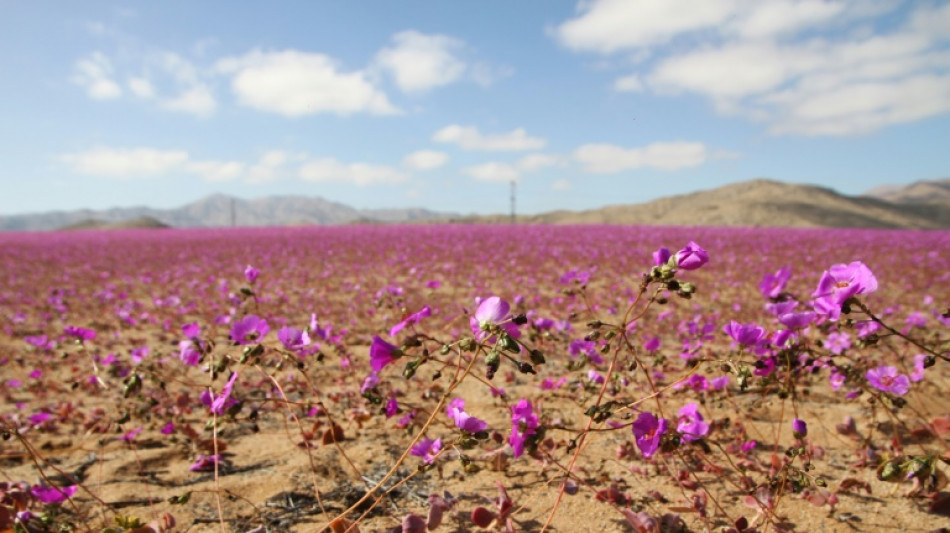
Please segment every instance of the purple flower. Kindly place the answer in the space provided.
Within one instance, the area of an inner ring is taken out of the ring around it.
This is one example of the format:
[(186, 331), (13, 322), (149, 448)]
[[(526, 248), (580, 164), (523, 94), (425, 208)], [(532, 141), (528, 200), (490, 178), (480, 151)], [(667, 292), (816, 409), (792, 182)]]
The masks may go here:
[(394, 326), (392, 328), (389, 336), (394, 337), (405, 328), (419, 322), (424, 318), (431, 316), (431, 309), (429, 306), (425, 306), (419, 311), (410, 315)]
[(539, 420), (538, 416), (534, 414), (531, 403), (526, 399), (522, 398), (516, 405), (512, 407), (512, 425), (509, 443), (512, 447), (514, 457), (520, 457), (524, 451), (524, 445), (527, 437), (536, 433), (535, 430), (539, 424)]
[(850, 298), (859, 294), (869, 294), (878, 289), (878, 283), (872, 272), (859, 260), (846, 265), (842, 264), (836, 264), (823, 273), (816, 290), (813, 294), (815, 298), (814, 307), (819, 313), (827, 315), (833, 320), (837, 320), (840, 316), (841, 306)]
[(413, 455), (423, 458), (423, 461), (427, 464), (432, 464), (442, 447), (441, 441), (440, 437), (434, 440), (427, 438), (423, 438), (414, 446), (413, 446), (410, 452)]
[(245, 269), (244, 274), (245, 278), (249, 283), (253, 284), (259, 276), (260, 272), (258, 269), (252, 267), (252, 266), (248, 265)]
[(209, 472), (214, 471), (215, 465), (220, 463), (222, 460), (221, 455), (203, 455), (199, 454), (196, 458), (195, 463), (190, 466), (189, 470), (193, 472)]
[(147, 346), (143, 346), (132, 349), (130, 353), (130, 357), (133, 362), (137, 364), (141, 363), (150, 353), (150, 348)]
[(784, 266), (773, 274), (766, 274), (761, 282), (759, 286), (760, 292), (767, 298), (773, 299), (778, 297), (784, 291), (791, 276), (791, 268)]
[(246, 316), (232, 325), (230, 335), (232, 340), (238, 344), (244, 345), (258, 341), (266, 335), (270, 330), (266, 320), (252, 314)]
[(46, 504), (60, 504), (64, 502), (75, 494), (77, 490), (77, 486), (74, 485), (65, 487), (33, 486), (31, 492), (34, 498)]
[(658, 350), (661, 346), (661, 339), (657, 336), (651, 336), (644, 342), (643, 347), (646, 351), (650, 352), (654, 352)]
[(184, 340), (179, 342), (180, 353), (179, 356), (180, 360), (185, 364), (189, 366), (196, 366), (199, 364), (203, 354), (199, 350), (197, 345), (191, 340)]
[(738, 344), (746, 346), (754, 346), (758, 344), (765, 335), (765, 330), (760, 326), (753, 323), (747, 324), (741, 324), (731, 319), (730, 323), (723, 327), (723, 331), (732, 337)]
[(132, 430), (117, 438), (117, 440), (121, 440), (130, 443), (143, 431), (143, 427), (139, 427)]
[(457, 398), (451, 402), (447, 408), (447, 415), (452, 418), (456, 426), (464, 431), (472, 434), (487, 430), (487, 422), (481, 420), (470, 415), (464, 411), (464, 400)]
[(701, 267), (707, 263), (709, 259), (708, 252), (691, 240), (684, 248), (677, 252), (676, 257), (677, 267), (682, 270), (695, 270)]
[(197, 338), (201, 335), (201, 330), (200, 326), (197, 322), (183, 325), (182, 328), (183, 333), (186, 337), (190, 339)]
[(925, 366), (925, 362), (928, 357), (924, 354), (918, 354), (914, 356), (914, 370), (910, 376), (910, 380), (914, 382), (918, 382), (924, 379)]
[(378, 372), (386, 366), (402, 355), (401, 351), (395, 346), (386, 342), (378, 336), (374, 336), (372, 342), (370, 349), (370, 364), (373, 371)]
[(160, 429), (160, 432), (164, 435), (170, 435), (174, 433), (175, 431), (175, 425), (173, 422), (169, 421)]
[(85, 341), (90, 341), (94, 339), (96, 335), (96, 331), (89, 329), (70, 325), (64, 327), (64, 334), (77, 339), (82, 342)]
[(698, 411), (698, 403), (689, 403), (678, 411), (678, 421), (677, 430), (681, 435), (681, 441), (688, 443), (698, 440), (708, 434), (710, 428), (702, 416)]
[(470, 329), (478, 342), (495, 342), (496, 337), (488, 331), (494, 326), (501, 327), (511, 338), (518, 338), (520, 333), (516, 325), (508, 319), (512, 318), (509, 314), (510, 307), (507, 302), (496, 296), (492, 296), (481, 301), (475, 313), (470, 319)]
[(312, 342), (307, 332), (290, 326), (284, 326), (277, 332), (278, 339), (287, 350), (296, 352), (302, 350)]
[(230, 408), (238, 403), (238, 402), (230, 397), (235, 380), (238, 376), (238, 372), (233, 372), (228, 381), (223, 387), (220, 395), (216, 396), (211, 392), (207, 390), (202, 392), (200, 398), (203, 404), (210, 407), (210, 410), (217, 415), (222, 415)]
[(388, 419), (394, 416), (398, 413), (398, 408), (399, 406), (397, 398), (391, 397), (387, 402), (385, 409), (385, 415)]
[(757, 441), (753, 440), (751, 440), (742, 444), (741, 447), (742, 452), (747, 453), (753, 450), (757, 445)]
[(644, 457), (651, 457), (658, 449), (662, 435), (666, 433), (668, 426), (667, 420), (663, 418), (658, 419), (653, 413), (642, 412), (632, 426), (632, 431), (635, 437), (635, 441), (637, 446), (640, 450)]
[(837, 368), (833, 368), (829, 376), (829, 383), (833, 390), (838, 391), (845, 382), (847, 377), (844, 373), (839, 372)]
[(652, 253), (653, 261), (655, 266), (661, 266), (665, 264), (670, 260), (671, 254), (669, 250), (665, 247), (661, 247)]
[(603, 384), (605, 380), (604, 376), (603, 376), (595, 370), (590, 369), (587, 376), (590, 381), (597, 384)]
[(807, 436), (807, 425), (805, 421), (797, 418), (792, 420), (792, 429), (793, 433), (796, 438), (801, 439)]
[(892, 366), (881, 366), (868, 370), (865, 376), (869, 384), (879, 390), (901, 396), (905, 395), (909, 391), (910, 385), (910, 380), (907, 375), (898, 374), (898, 370)]
[(812, 323), (816, 317), (816, 313), (809, 311), (803, 312), (792, 312), (783, 314), (778, 317), (779, 322), (787, 328), (791, 330), (799, 330), (803, 329)]
[(847, 333), (841, 332), (832, 332), (827, 337), (824, 343), (824, 346), (835, 355), (839, 355), (849, 348), (851, 347), (850, 337)]
[(366, 394), (370, 390), (378, 385), (379, 379), (377, 372), (373, 371), (364, 380), (361, 387), (360, 392), (362, 394)]

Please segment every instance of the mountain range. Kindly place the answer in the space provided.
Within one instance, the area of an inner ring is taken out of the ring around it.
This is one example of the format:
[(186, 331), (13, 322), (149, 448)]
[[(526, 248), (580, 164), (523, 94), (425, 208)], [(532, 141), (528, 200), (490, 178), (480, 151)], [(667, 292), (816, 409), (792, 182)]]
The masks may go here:
[[(908, 185), (879, 187), (858, 196), (848, 196), (824, 187), (756, 179), (689, 194), (665, 197), (642, 204), (616, 205), (581, 211), (560, 210), (516, 217), (519, 223), (793, 227), (848, 227), (922, 229), (950, 229), (950, 179), (917, 182)], [(0, 217), (0, 230), (23, 230), (82, 229), (128, 227), (222, 227), (234, 224), (241, 226), (329, 225), (363, 223), (510, 223), (508, 214), (463, 216), (420, 208), (404, 209), (358, 209), (318, 197), (278, 196), (247, 200), (216, 194), (175, 209), (156, 209), (143, 207), (66, 211)]]

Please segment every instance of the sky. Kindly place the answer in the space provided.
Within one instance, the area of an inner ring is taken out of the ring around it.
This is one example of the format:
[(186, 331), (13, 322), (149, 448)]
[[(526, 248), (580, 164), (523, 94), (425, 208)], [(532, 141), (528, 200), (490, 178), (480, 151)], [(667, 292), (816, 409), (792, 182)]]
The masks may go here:
[(950, 2), (877, 0), (547, 0), (455, 2), (436, 0), (368, 1), (36, 2), (4, 0), (0, 31), (0, 215), (76, 209), (142, 206), (171, 209), (219, 192), (247, 199), (285, 194), (315, 196), (361, 208), (416, 207), (459, 213), (507, 213), (513, 181), (519, 214), (635, 203), (757, 178), (822, 185), (855, 195), (877, 186), (950, 177)]

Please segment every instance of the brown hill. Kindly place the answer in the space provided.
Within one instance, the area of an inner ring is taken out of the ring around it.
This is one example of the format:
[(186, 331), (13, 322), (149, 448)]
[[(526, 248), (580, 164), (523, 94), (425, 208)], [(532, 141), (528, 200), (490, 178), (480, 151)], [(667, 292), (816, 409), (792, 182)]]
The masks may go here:
[(169, 226), (151, 217), (140, 217), (138, 218), (113, 222), (106, 222), (94, 219), (86, 219), (63, 227), (58, 229), (65, 230), (88, 230), (111, 229), (155, 229), (168, 228)]
[(885, 186), (872, 189), (867, 192), (866, 196), (882, 199), (893, 203), (908, 204), (941, 204), (950, 207), (950, 178), (940, 180), (920, 181), (904, 186)]
[[(876, 198), (846, 196), (824, 187), (783, 183), (769, 180), (759, 179), (694, 193), (662, 198), (644, 204), (628, 205), (617, 205), (586, 211), (559, 211), (517, 217), (519, 222), (565, 224), (617, 224), (703, 226), (813, 227), (855, 227), (878, 228), (933, 229), (950, 227), (950, 215), (935, 207), (895, 203)], [(509, 217), (507, 216), (469, 217), (465, 221), (507, 222)]]

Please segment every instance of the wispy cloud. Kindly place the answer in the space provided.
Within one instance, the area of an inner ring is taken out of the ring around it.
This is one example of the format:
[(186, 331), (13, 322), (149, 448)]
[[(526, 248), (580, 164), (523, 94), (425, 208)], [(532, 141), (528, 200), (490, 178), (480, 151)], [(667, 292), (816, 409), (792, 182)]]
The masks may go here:
[(69, 166), (74, 173), (103, 177), (123, 179), (158, 176), (181, 168), (189, 159), (188, 153), (183, 150), (162, 150), (151, 148), (115, 148), (101, 147), (82, 152), (60, 155), (60, 160)]
[(391, 74), (399, 88), (407, 92), (424, 92), (433, 88), (449, 84), (461, 79), (467, 68), (466, 63), (454, 54), (463, 46), (462, 41), (445, 35), (428, 35), (412, 30), (396, 33), (392, 38), (393, 44), (379, 51), (376, 56), (375, 62), (377, 66)]
[(669, 171), (701, 165), (710, 157), (708, 151), (704, 143), (692, 142), (670, 142), (666, 143), (653, 143), (642, 147), (626, 148), (611, 144), (585, 144), (576, 149), (573, 154), (573, 159), (582, 165), (584, 170), (591, 173), (615, 173), (627, 170), (647, 167), (659, 170)]
[(332, 158), (323, 158), (306, 163), (300, 168), (299, 176), (306, 181), (319, 182), (335, 182), (350, 183), (360, 186), (365, 186), (381, 184), (399, 184), (408, 180), (408, 175), (388, 166), (363, 163), (344, 163)]
[(546, 145), (546, 141), (541, 138), (529, 136), (523, 128), (517, 128), (509, 132), (496, 134), (484, 134), (474, 127), (467, 127), (453, 124), (442, 128), (433, 135), (432, 140), (439, 143), (454, 144), (465, 150), (478, 151), (521, 151), (541, 149)]
[(408, 154), (403, 160), (403, 164), (408, 168), (421, 171), (430, 170), (444, 166), (449, 159), (449, 156), (442, 152), (430, 150), (420, 150)]

